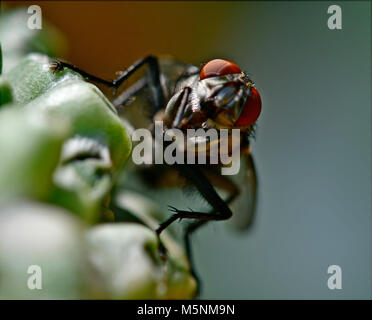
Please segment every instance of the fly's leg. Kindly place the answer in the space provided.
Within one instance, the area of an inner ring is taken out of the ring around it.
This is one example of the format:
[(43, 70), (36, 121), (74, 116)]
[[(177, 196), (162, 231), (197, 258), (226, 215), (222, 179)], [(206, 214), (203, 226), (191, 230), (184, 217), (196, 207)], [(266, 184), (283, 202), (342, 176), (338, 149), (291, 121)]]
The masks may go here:
[[(161, 232), (178, 219), (182, 219), (186, 218), (191, 219), (195, 219), (201, 221), (200, 225), (211, 220), (225, 220), (231, 217), (232, 213), (228, 205), (218, 194), (212, 185), (200, 169), (195, 166), (185, 164), (187, 165), (176, 165), (175, 167), (186, 177), (193, 183), (201, 194), (214, 209), (210, 212), (199, 212), (182, 210), (172, 207), (169, 208), (175, 213), (172, 216), (162, 223), (161, 223), (156, 231), (159, 241), (160, 241), (160, 236)], [(160, 243), (160, 253), (164, 255), (165, 254), (164, 247), (161, 247), (161, 241)], [(189, 249), (190, 251), (190, 245), (188, 244)]]
[(225, 220), (230, 218), (232, 214), (231, 210), (226, 203), (218, 194), (212, 185), (201, 170), (194, 165), (189, 165), (185, 164), (183, 165), (176, 165), (175, 167), (186, 177), (193, 183), (201, 194), (209, 204), (213, 207), (212, 211), (208, 213), (204, 212), (199, 212), (182, 210), (172, 207), (169, 208), (175, 213), (167, 220), (161, 224), (157, 230), (157, 234), (161, 235), (161, 232), (177, 219), (182, 219), (186, 218), (190, 219), (205, 220), (207, 221), (212, 220)]
[(189, 97), (191, 92), (191, 88), (189, 87), (185, 87), (182, 91), (178, 99), (176, 99), (180, 101), (176, 102), (177, 110), (175, 116), (173, 120), (173, 124), (172, 126), (176, 128), (181, 124), (182, 119), (184, 115), (185, 109), (187, 105), (189, 102)]
[(139, 80), (127, 89), (120, 93), (120, 95), (113, 100), (112, 103), (117, 110), (119, 110), (121, 106), (123, 106), (128, 102), (139, 92), (143, 89), (148, 86), (148, 81), (144, 78), (142, 78)]
[[(197, 286), (196, 297), (200, 295), (201, 289), (201, 281), (196, 270), (192, 253), (191, 240), (191, 235), (199, 228), (209, 222), (205, 220), (200, 220), (191, 223), (186, 227), (184, 235), (184, 240), (186, 253), (190, 266), (191, 273), (197, 282)], [(234, 201), (240, 192), (239, 188), (229, 179), (223, 176), (220, 176), (219, 179), (224, 181), (224, 185), (227, 189), (231, 190), (231, 193), (225, 201), (228, 205), (229, 204)]]
[(140, 68), (146, 64), (149, 66), (149, 70), (150, 80), (148, 84), (151, 90), (154, 100), (153, 112), (154, 114), (163, 107), (165, 102), (163, 90), (161, 86), (160, 75), (160, 70), (158, 60), (155, 56), (150, 55), (137, 61), (121, 73), (119, 77), (111, 81), (106, 80), (95, 76), (84, 71), (72, 64), (62, 61), (53, 59), (51, 62), (51, 68), (55, 71), (61, 71), (65, 67), (70, 69), (80, 74), (84, 77), (94, 82), (99, 83), (106, 86), (114, 89), (114, 95), (117, 89), (134, 73)]
[(137, 61), (121, 74), (118, 78), (113, 81), (116, 89), (125, 81), (135, 72), (141, 67), (146, 64), (148, 64), (149, 68), (150, 81), (149, 86), (154, 100), (153, 113), (154, 115), (158, 111), (164, 106), (165, 102), (164, 94), (160, 79), (160, 70), (158, 60), (155, 56), (150, 55), (146, 57)]
[(163, 230), (164, 230), (171, 224), (178, 219), (182, 220), (183, 219), (194, 219), (198, 220), (211, 221), (211, 220), (216, 221), (225, 220), (229, 219), (232, 215), (231, 211), (227, 205), (214, 190), (216, 197), (211, 193), (212, 197), (213, 198), (221, 200), (222, 203), (212, 203), (213, 200), (207, 199), (207, 200), (215, 209), (208, 213), (204, 212), (191, 211), (184, 210), (180, 210), (174, 207), (170, 206), (169, 209), (175, 213), (172, 216), (164, 222), (160, 224), (160, 225), (156, 231), (159, 236)]
[(99, 83), (111, 88), (115, 88), (115, 84), (114, 81), (111, 81), (100, 78), (88, 73), (74, 65), (64, 61), (56, 59), (52, 59), (50, 62), (50, 69), (54, 72), (58, 72), (63, 71), (64, 67), (72, 70), (78, 73), (85, 78), (97, 83)]
[(196, 271), (192, 253), (192, 251), (190, 239), (191, 234), (195, 231), (200, 227), (204, 225), (207, 221), (203, 220), (199, 220), (191, 223), (187, 226), (185, 232), (184, 237), (185, 249), (187, 257), (189, 262), (191, 275), (193, 276), (197, 283), (197, 288), (195, 294), (195, 298), (199, 296), (201, 291), (201, 280)]

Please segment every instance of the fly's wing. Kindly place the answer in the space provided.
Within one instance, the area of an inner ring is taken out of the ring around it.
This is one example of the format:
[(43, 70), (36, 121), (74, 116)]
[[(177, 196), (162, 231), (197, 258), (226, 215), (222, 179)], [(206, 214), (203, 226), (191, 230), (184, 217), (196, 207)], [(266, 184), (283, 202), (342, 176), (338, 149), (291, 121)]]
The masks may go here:
[(240, 189), (240, 193), (236, 199), (230, 204), (233, 214), (232, 218), (229, 220), (229, 224), (235, 229), (243, 231), (248, 229), (252, 224), (254, 220), (256, 208), (257, 200), (257, 179), (254, 162), (251, 154), (249, 153), (241, 155), (240, 168), (239, 174), (230, 177), (233, 181)]

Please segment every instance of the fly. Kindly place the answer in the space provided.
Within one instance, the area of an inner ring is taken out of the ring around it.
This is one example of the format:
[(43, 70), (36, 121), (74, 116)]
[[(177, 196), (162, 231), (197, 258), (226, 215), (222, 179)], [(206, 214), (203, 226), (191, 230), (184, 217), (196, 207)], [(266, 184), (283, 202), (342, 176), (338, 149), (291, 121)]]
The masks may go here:
[[(92, 75), (66, 62), (55, 60), (51, 61), (51, 68), (57, 72), (62, 71), (65, 67), (74, 70), (89, 80), (113, 88), (115, 97), (112, 102), (117, 110), (127, 112), (128, 118), (134, 106), (126, 107), (132, 100), (146, 91), (150, 100), (147, 105), (150, 109), (147, 123), (142, 122), (135, 116), (131, 118), (138, 128), (147, 126), (153, 129), (155, 120), (163, 121), (165, 129), (178, 129), (182, 131), (189, 129), (207, 129), (211, 128), (222, 129), (240, 129), (239, 146), (229, 146), (230, 150), (235, 147), (239, 148), (242, 164), (238, 178), (221, 174), (221, 163), (213, 164), (181, 164), (152, 166), (142, 169), (142, 175), (152, 187), (178, 185), (177, 179), (166, 179), (175, 172), (195, 187), (212, 208), (209, 212), (186, 210), (170, 207), (172, 215), (156, 228), (161, 252), (165, 255), (166, 250), (162, 245), (160, 239), (161, 232), (178, 219), (192, 219), (193, 221), (186, 227), (184, 235), (185, 247), (194, 277), (198, 280), (192, 261), (190, 241), (190, 235), (200, 227), (210, 221), (226, 220), (232, 217), (234, 210), (237, 227), (244, 230), (251, 225), (256, 207), (257, 180), (254, 163), (250, 150), (250, 140), (253, 135), (255, 123), (261, 113), (261, 98), (252, 80), (233, 62), (221, 59), (210, 60), (202, 68), (168, 59), (159, 59), (152, 55), (139, 60), (124, 71), (114, 81), (108, 81)], [(120, 86), (125, 82), (144, 65), (148, 66), (148, 73), (118, 95), (116, 93)], [(218, 190), (222, 190), (228, 195), (223, 199)]]

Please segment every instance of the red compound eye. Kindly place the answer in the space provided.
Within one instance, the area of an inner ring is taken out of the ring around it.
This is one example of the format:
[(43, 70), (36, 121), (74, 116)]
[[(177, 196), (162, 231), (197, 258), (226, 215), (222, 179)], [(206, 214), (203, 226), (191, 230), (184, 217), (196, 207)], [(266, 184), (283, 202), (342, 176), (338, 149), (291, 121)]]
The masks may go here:
[(214, 59), (216, 60), (212, 60), (205, 64), (200, 73), (200, 80), (201, 80), (212, 77), (225, 75), (232, 74), (240, 73), (242, 72), (240, 68), (235, 64), (234, 63), (227, 60), (219, 59)]
[(261, 106), (262, 104), (260, 96), (257, 90), (253, 87), (251, 89), (251, 95), (248, 97), (243, 110), (235, 124), (237, 126), (248, 126), (253, 124), (258, 118), (260, 114), (261, 110)]

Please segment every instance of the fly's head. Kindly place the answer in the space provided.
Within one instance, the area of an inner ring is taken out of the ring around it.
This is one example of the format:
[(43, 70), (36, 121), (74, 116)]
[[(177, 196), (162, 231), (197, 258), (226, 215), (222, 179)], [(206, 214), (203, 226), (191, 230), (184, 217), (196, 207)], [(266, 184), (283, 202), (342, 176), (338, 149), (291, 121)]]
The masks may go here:
[(235, 64), (227, 60), (217, 59), (210, 61), (204, 65), (200, 72), (200, 79), (196, 87), (196, 92), (199, 98), (199, 103), (200, 111), (207, 116), (206, 126), (212, 126), (222, 128), (239, 128), (242, 130), (250, 130), (260, 114), (261, 110), (261, 99), (259, 94), (253, 83), (245, 73)]

